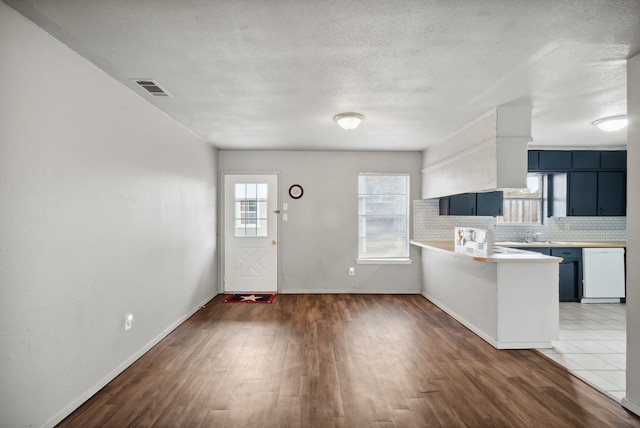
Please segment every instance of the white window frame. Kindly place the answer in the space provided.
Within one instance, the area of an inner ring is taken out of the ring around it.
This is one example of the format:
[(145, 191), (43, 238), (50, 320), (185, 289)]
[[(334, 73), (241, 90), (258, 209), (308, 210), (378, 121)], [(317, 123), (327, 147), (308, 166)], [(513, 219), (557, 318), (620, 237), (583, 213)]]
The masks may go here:
[[(410, 253), (410, 229), (411, 225), (410, 220), (410, 185), (411, 183), (410, 174), (406, 173), (358, 173), (358, 229), (357, 233), (358, 247), (358, 257), (356, 261), (357, 264), (411, 264)], [(361, 194), (359, 188), (359, 183), (360, 177), (366, 177), (373, 176), (378, 177), (382, 176), (393, 177), (406, 177), (407, 181), (406, 196), (406, 202), (405, 215), (406, 225), (405, 248), (406, 256), (401, 255), (385, 257), (361, 257), (361, 235), (360, 218), (368, 215), (360, 213), (360, 197), (368, 194)]]
[[(235, 233), (235, 238), (249, 238), (264, 237), (268, 235), (266, 229), (262, 234), (258, 235), (258, 221), (267, 221), (266, 212), (261, 214), (259, 206), (261, 202), (267, 202), (267, 198), (259, 198), (257, 194), (255, 198), (251, 199), (245, 196), (245, 198), (238, 198), (234, 193), (234, 203), (241, 203), (239, 212), (236, 212), (236, 207), (234, 207), (234, 213), (236, 225), (234, 229)], [(245, 235), (239, 235), (238, 233), (238, 227), (245, 230)], [(244, 185), (254, 185), (263, 184), (265, 183), (237, 183)], [(255, 230), (255, 234), (246, 234), (246, 230)], [(255, 210), (248, 209), (250, 204), (255, 204)], [(236, 192), (236, 188), (234, 186), (234, 192)], [(253, 213), (253, 217), (249, 216)]]

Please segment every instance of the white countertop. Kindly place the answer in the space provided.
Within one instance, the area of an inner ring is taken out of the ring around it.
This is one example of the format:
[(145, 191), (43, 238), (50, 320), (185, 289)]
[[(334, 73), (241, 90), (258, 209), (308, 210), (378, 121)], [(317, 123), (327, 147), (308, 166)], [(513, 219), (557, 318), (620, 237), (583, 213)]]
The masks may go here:
[[(459, 252), (454, 250), (454, 244), (452, 240), (444, 241), (411, 240), (410, 243), (413, 245), (466, 258), (470, 258), (475, 261), (500, 263), (505, 262), (547, 263), (551, 262), (560, 263), (563, 259), (559, 257), (547, 256), (539, 253), (512, 249), (501, 246), (503, 251), (494, 253), (489, 255), (480, 253), (466, 252)], [(496, 246), (500, 245), (496, 242)]]

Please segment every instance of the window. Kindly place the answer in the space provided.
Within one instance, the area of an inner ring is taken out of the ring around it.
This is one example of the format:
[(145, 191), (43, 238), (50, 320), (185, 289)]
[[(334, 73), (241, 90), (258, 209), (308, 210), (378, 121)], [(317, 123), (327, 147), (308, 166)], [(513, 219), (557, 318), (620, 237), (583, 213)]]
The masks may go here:
[(235, 184), (235, 237), (263, 237), (267, 236), (267, 183), (243, 183), (241, 184)]
[(529, 174), (527, 178), (527, 188), (521, 189), (511, 189), (503, 191), (503, 217), (497, 217), (497, 223), (520, 224), (542, 224), (544, 208), (545, 198), (543, 182), (544, 182), (544, 176), (540, 174)]
[(359, 261), (366, 262), (366, 260), (408, 260), (409, 254), (409, 175), (360, 174), (358, 180), (358, 208), (359, 222), (358, 235)]

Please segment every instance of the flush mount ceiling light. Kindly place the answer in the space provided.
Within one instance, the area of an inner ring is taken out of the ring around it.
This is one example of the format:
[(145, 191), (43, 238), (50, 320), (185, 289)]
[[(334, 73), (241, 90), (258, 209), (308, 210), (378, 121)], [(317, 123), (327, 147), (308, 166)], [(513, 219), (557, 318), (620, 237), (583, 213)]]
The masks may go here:
[(345, 112), (347, 113), (342, 113), (335, 116), (334, 115), (334, 119), (338, 124), (341, 128), (348, 130), (352, 130), (357, 128), (365, 117), (362, 114), (353, 112)]
[(600, 129), (606, 132), (611, 132), (620, 130), (627, 126), (628, 122), (626, 115), (619, 115), (617, 116), (613, 116), (596, 120), (597, 121), (591, 122)]

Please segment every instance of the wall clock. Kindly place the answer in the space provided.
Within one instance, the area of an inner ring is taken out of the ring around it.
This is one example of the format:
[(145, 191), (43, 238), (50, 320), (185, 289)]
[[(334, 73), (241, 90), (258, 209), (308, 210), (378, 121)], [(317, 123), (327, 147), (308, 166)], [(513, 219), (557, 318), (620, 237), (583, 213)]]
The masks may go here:
[(289, 193), (290, 197), (294, 199), (298, 199), (302, 197), (303, 193), (303, 187), (297, 184), (293, 184), (289, 189)]

